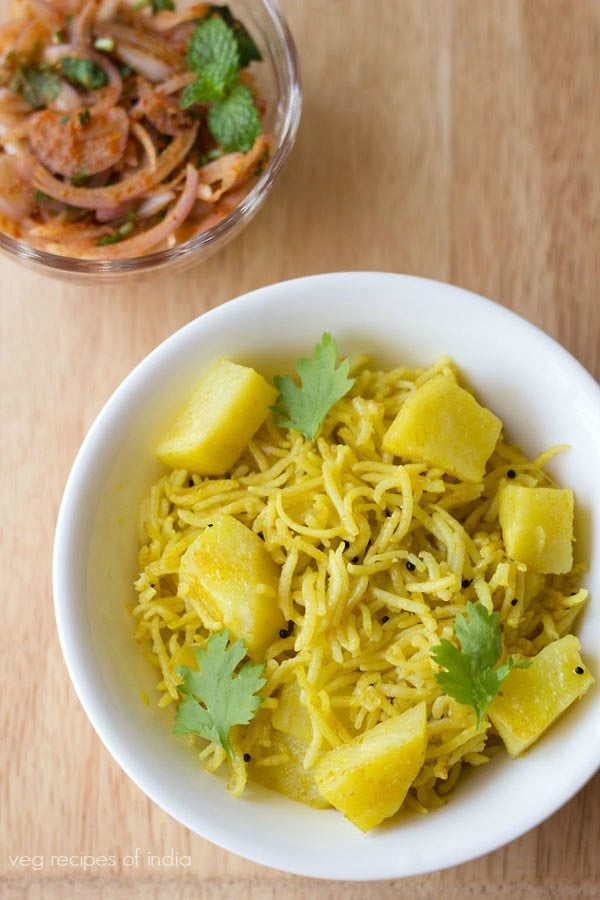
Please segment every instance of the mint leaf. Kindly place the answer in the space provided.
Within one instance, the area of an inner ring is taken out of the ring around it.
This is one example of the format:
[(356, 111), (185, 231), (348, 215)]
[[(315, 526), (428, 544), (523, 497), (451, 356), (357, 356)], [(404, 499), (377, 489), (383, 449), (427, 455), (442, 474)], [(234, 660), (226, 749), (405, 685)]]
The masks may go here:
[(483, 604), (468, 602), (466, 608), (467, 617), (460, 613), (456, 617), (454, 631), (460, 643), (460, 650), (449, 641), (444, 639), (431, 650), (431, 657), (447, 671), (440, 671), (435, 677), (438, 684), (446, 694), (462, 704), (471, 706), (477, 714), (477, 728), (481, 728), (483, 717), (512, 668), (528, 668), (530, 660), (515, 662), (511, 656), (504, 665), (494, 669), (502, 654), (502, 640), (498, 613), (489, 613)]
[(11, 81), (10, 86), (13, 91), (18, 92), (29, 105), (36, 109), (45, 107), (58, 97), (61, 89), (60, 77), (46, 67), (31, 66), (22, 66), (17, 69)]
[(174, 729), (174, 733), (193, 733), (222, 746), (231, 758), (232, 752), (229, 737), (230, 727), (249, 723), (260, 707), (262, 699), (257, 693), (266, 682), (261, 676), (264, 669), (263, 665), (256, 665), (247, 660), (237, 669), (246, 656), (246, 646), (243, 640), (239, 640), (228, 646), (229, 634), (227, 629), (211, 635), (204, 648), (196, 649), (197, 671), (185, 666), (177, 666), (177, 672), (183, 680), (178, 689), (184, 695), (177, 708)]
[(233, 86), (239, 72), (239, 55), (237, 41), (232, 31), (220, 17), (212, 17), (197, 26), (191, 36), (187, 51), (187, 60), (190, 70), (196, 74), (196, 102), (208, 102), (223, 98), (228, 90)]
[(108, 77), (102, 68), (97, 64), (90, 60), (65, 57), (60, 60), (59, 66), (62, 73), (69, 81), (81, 86), (87, 90), (97, 89), (105, 86), (108, 82)]
[(205, 94), (205, 86), (196, 81), (185, 87), (181, 93), (180, 100), (180, 106), (182, 109), (186, 109), (194, 104), (207, 102), (204, 100)]
[(262, 56), (254, 41), (242, 22), (235, 18), (227, 5), (220, 6), (212, 4), (210, 8), (211, 12), (221, 17), (234, 33), (238, 47), (240, 68), (246, 68), (253, 60), (262, 61)]
[(336, 342), (329, 333), (324, 333), (321, 342), (316, 345), (312, 359), (300, 358), (295, 366), (301, 381), (300, 388), (291, 376), (275, 376), (274, 382), (281, 395), (271, 409), (275, 416), (275, 424), (281, 427), (289, 428), (299, 431), (310, 441), (314, 438), (331, 407), (348, 392), (354, 383), (354, 379), (348, 379), (350, 364), (348, 360), (342, 361), (336, 370), (337, 350)]
[(162, 10), (167, 10), (171, 11), (175, 10), (175, 3), (171, 0), (151, 0), (152, 11), (153, 15)]
[(249, 151), (262, 131), (262, 125), (250, 91), (244, 85), (237, 85), (225, 99), (215, 102), (210, 108), (207, 119), (208, 128), (215, 139), (226, 151), (238, 151), (245, 153)]

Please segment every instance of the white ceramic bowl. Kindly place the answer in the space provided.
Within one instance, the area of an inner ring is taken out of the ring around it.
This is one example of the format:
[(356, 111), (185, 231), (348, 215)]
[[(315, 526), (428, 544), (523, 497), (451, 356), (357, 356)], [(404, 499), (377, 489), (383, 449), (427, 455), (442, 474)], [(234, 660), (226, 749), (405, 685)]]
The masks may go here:
[(139, 702), (141, 689), (153, 696), (155, 676), (133, 642), (133, 624), (124, 604), (133, 597), (131, 583), (136, 571), (136, 523), (139, 501), (160, 470), (152, 451), (176, 407), (209, 363), (222, 355), (270, 372), (309, 352), (324, 330), (333, 332), (344, 355), (366, 351), (385, 364), (427, 365), (444, 352), (451, 355), (488, 405), (505, 421), (511, 438), (531, 455), (558, 442), (573, 446), (550, 467), (559, 480), (575, 489), (578, 506), (578, 555), (592, 560), (587, 582), (593, 597), (578, 626), (586, 662), (598, 678), (600, 638), (600, 488), (597, 467), (600, 456), (600, 388), (587, 372), (561, 347), (537, 329), (506, 309), (452, 286), (411, 277), (366, 272), (322, 275), (269, 286), (215, 309), (168, 338), (137, 367), (113, 395), (90, 430), (73, 467), (60, 510), (55, 543), (54, 582), (56, 616), (64, 656), (77, 693), (95, 729), (116, 761), (146, 794), (185, 826), (220, 846), (262, 864), (305, 875), (341, 879), (379, 879), (413, 875), (458, 864), (499, 847), (537, 825), (574, 795), (600, 766), (600, 683), (569, 711), (524, 758), (514, 761), (505, 756), (469, 774), (446, 807), (425, 817), (405, 817), (364, 836), (335, 810), (315, 811), (252, 784), (240, 801), (228, 795), (223, 779), (204, 773), (195, 754), (171, 735), (171, 713)]

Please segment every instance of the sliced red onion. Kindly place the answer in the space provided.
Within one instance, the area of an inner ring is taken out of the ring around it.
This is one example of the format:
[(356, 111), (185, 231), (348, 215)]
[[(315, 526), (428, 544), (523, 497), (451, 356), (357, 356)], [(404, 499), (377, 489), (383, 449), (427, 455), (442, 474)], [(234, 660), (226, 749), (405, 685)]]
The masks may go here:
[(100, 4), (96, 16), (96, 22), (103, 22), (112, 20), (115, 16), (120, 6), (121, 0), (100, 0)]
[(149, 81), (155, 84), (163, 82), (171, 76), (173, 72), (172, 67), (159, 59), (140, 49), (123, 43), (117, 43), (114, 53), (118, 56), (120, 60), (128, 65), (135, 71), (144, 77)]
[(5, 155), (0, 155), (0, 214), (13, 221), (20, 222), (28, 216), (34, 206), (33, 192), (29, 180), (28, 161), (22, 157)]
[(77, 90), (65, 81), (61, 81), (61, 88), (58, 96), (50, 105), (51, 108), (62, 112), (71, 112), (79, 108), (82, 104), (81, 97)]
[(175, 193), (170, 190), (165, 190), (152, 194), (145, 198), (137, 209), (137, 218), (141, 219), (150, 218), (169, 205), (175, 198)]
[(156, 167), (157, 159), (157, 153), (156, 148), (148, 131), (138, 122), (134, 122), (131, 126), (131, 130), (140, 143), (146, 155), (149, 168), (153, 171)]
[(209, 10), (210, 4), (206, 3), (195, 4), (180, 12), (164, 10), (159, 12), (148, 19), (147, 26), (153, 30), (161, 33), (172, 29), (186, 22), (192, 22), (196, 19), (203, 18)]
[(130, 201), (116, 207), (105, 209), (100, 209), (96, 210), (95, 217), (99, 223), (107, 223), (122, 218), (128, 214), (133, 207), (134, 201)]
[(88, 0), (88, 2), (84, 3), (79, 12), (72, 22), (70, 28), (71, 41), (74, 46), (81, 50), (86, 49), (91, 42), (92, 27), (95, 17), (98, 5), (98, 0)]
[(198, 182), (197, 170), (189, 164), (186, 171), (186, 182), (182, 193), (177, 201), (161, 223), (131, 238), (116, 244), (100, 247), (82, 249), (81, 255), (86, 258), (105, 259), (127, 259), (141, 256), (169, 238), (186, 219), (195, 202)]
[(185, 66), (184, 59), (161, 37), (155, 37), (144, 32), (115, 22), (102, 22), (97, 25), (94, 31), (95, 37), (112, 36), (117, 42), (117, 46), (124, 44), (142, 49), (171, 66), (176, 71), (181, 71)]
[(114, 207), (148, 192), (165, 179), (186, 156), (195, 142), (198, 131), (198, 125), (194, 125), (189, 131), (175, 138), (158, 158), (155, 169), (151, 171), (149, 167), (145, 167), (129, 176), (119, 183), (105, 187), (93, 188), (75, 187), (54, 177), (41, 164), (36, 164), (33, 171), (33, 186), (60, 201), (76, 207), (96, 210)]
[(96, 63), (104, 71), (108, 78), (108, 85), (99, 92), (99, 98), (91, 109), (92, 114), (97, 112), (104, 111), (114, 106), (119, 102), (122, 91), (122, 81), (121, 76), (118, 70), (113, 64), (104, 54), (99, 54), (87, 49), (85, 53), (85, 57)]
[(180, 74), (169, 79), (163, 83), (157, 88), (157, 92), (165, 95), (175, 93), (187, 86), (195, 81), (196, 77), (195, 73), (191, 72)]
[(61, 44), (53, 44), (45, 47), (43, 51), (43, 60), (50, 65), (56, 64), (61, 58), (75, 55), (77, 51), (73, 45), (69, 43), (65, 43)]

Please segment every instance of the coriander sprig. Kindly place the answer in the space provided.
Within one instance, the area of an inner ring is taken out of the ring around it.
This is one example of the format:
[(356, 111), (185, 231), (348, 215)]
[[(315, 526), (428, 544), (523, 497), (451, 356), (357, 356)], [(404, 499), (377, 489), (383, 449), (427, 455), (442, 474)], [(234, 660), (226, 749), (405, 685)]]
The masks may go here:
[(461, 612), (456, 616), (454, 631), (460, 645), (460, 651), (449, 641), (444, 639), (431, 650), (431, 657), (447, 671), (439, 671), (435, 677), (438, 684), (446, 694), (462, 704), (472, 706), (477, 716), (477, 728), (481, 728), (483, 717), (507, 676), (513, 668), (527, 668), (531, 661), (526, 659), (515, 662), (511, 655), (503, 665), (494, 668), (500, 659), (503, 647), (498, 612), (489, 613), (483, 604), (467, 602), (465, 617)]
[(343, 360), (336, 369), (337, 346), (335, 341), (329, 333), (324, 333), (320, 342), (316, 345), (312, 359), (301, 358), (296, 362), (296, 369), (301, 382), (299, 387), (291, 376), (275, 376), (274, 382), (280, 393), (277, 402), (271, 409), (275, 416), (275, 424), (281, 427), (289, 428), (299, 431), (309, 440), (313, 440), (331, 407), (350, 390), (354, 383), (354, 379), (348, 379), (350, 360)]
[(252, 664), (248, 659), (239, 666), (246, 656), (246, 646), (243, 640), (238, 640), (228, 646), (229, 633), (226, 629), (212, 635), (203, 648), (198, 648), (195, 653), (198, 671), (182, 665), (177, 667), (177, 672), (183, 682), (177, 687), (183, 696), (177, 707), (174, 729), (174, 733), (193, 733), (222, 746), (231, 758), (232, 752), (229, 737), (230, 729), (235, 725), (248, 724), (254, 717), (262, 702), (262, 697), (257, 693), (266, 682), (261, 676), (264, 669), (263, 664)]

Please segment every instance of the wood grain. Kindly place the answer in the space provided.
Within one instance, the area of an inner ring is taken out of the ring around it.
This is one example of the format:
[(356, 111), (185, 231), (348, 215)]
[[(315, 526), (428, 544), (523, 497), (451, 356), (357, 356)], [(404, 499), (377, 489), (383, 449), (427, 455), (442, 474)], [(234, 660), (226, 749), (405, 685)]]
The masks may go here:
[[(298, 146), (265, 208), (242, 236), (208, 263), (179, 277), (108, 290), (60, 284), (0, 260), (2, 368), (0, 399), (3, 469), (1, 493), (4, 638), (0, 661), (2, 750), (0, 893), (5, 898), (230, 898), (436, 898), (582, 898), (600, 896), (600, 777), (596, 777), (574, 800), (541, 827), (497, 853), (446, 872), (396, 883), (345, 886), (289, 876), (248, 863), (196, 838), (151, 804), (114, 764), (88, 724), (68, 680), (55, 633), (51, 601), (51, 549), (55, 517), (66, 476), (85, 431), (110, 393), (138, 360), (181, 324), (230, 297), (269, 282), (320, 271), (358, 268), (403, 271), (451, 281), (480, 292), (520, 312), (564, 343), (596, 376), (600, 375), (600, 168), (600, 0), (284, 0), (304, 66), (305, 108)], [(44, 867), (38, 870), (12, 865), (8, 855), (134, 854), (136, 848), (162, 856), (172, 850), (191, 856), (191, 867)]]

